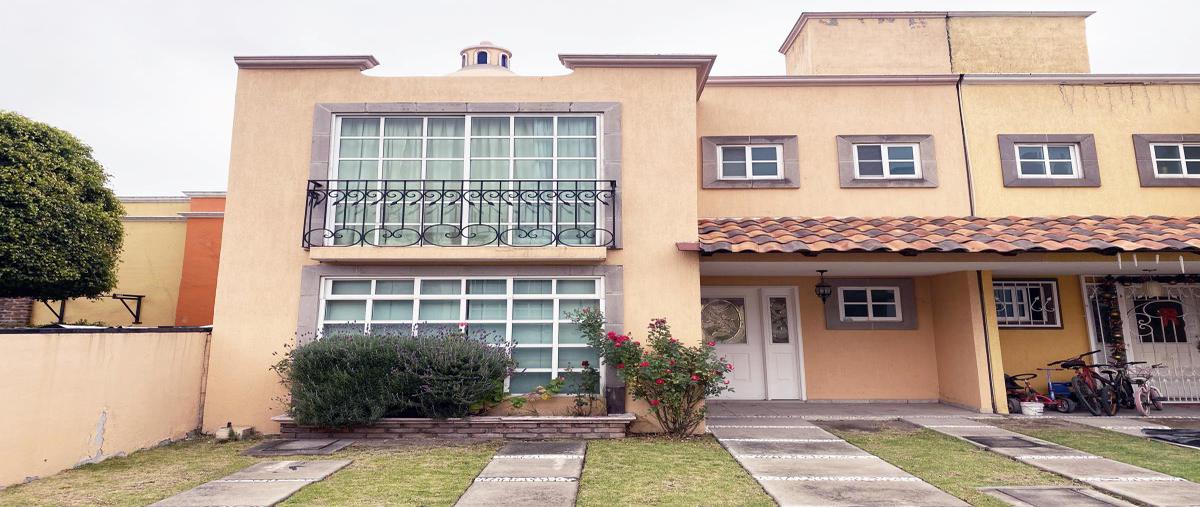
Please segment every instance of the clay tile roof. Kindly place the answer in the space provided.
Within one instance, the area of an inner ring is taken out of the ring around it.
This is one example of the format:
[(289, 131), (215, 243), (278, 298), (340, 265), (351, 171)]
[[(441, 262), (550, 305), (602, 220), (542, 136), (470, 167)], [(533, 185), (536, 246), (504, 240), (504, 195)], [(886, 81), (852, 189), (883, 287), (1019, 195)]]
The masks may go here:
[(700, 250), (704, 252), (807, 252), (811, 253), (834, 252), (957, 252), (980, 253), (1069, 252), (1200, 251), (1200, 217), (1127, 216), (1123, 217), (1068, 216), (1064, 217), (893, 217), (871, 218), (845, 217), (776, 217), (699, 219)]

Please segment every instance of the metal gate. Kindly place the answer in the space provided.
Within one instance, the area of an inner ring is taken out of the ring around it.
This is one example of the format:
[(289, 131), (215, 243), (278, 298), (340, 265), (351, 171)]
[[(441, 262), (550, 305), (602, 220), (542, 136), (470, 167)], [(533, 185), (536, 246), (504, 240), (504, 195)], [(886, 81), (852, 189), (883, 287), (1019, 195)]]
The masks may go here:
[(1090, 277), (1085, 280), (1090, 326), (1094, 343), (1102, 344), (1103, 356), (1096, 362), (1107, 362), (1121, 347), (1114, 348), (1114, 344), (1123, 344), (1126, 361), (1145, 361), (1151, 364), (1161, 363), (1166, 367), (1156, 370), (1153, 382), (1170, 402), (1200, 402), (1200, 299), (1200, 284), (1186, 283), (1166, 283), (1154, 281), (1120, 282)]

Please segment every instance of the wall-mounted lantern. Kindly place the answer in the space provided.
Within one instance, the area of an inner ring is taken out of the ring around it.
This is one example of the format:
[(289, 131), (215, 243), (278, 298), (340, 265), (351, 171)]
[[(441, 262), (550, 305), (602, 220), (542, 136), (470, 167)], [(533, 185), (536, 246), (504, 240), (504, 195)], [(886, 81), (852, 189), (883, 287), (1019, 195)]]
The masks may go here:
[(815, 295), (825, 304), (832, 293), (832, 286), (825, 281), (824, 274), (829, 270), (817, 270), (820, 276), (819, 280), (815, 287)]

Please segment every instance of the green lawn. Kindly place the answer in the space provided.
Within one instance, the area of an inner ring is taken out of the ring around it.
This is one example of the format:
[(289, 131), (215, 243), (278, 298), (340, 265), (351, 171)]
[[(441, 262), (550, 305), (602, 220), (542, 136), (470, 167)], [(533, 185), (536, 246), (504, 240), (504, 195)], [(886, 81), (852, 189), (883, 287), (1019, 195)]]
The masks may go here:
[(1072, 423), (1060, 420), (1046, 421), (1006, 420), (997, 424), (1007, 429), (1111, 459), (1183, 478), (1192, 481), (1200, 481), (1200, 451), (1185, 448), (1144, 438)]
[(974, 505), (1003, 507), (1007, 504), (978, 491), (979, 487), (1018, 485), (1030, 486), (1072, 484), (1069, 480), (984, 450), (950, 436), (898, 422), (875, 422), (855, 421), (851, 423), (818, 423), (836, 435), (935, 486)]
[(286, 459), (349, 459), (355, 462), (324, 481), (306, 487), (282, 505), (289, 506), (314, 505), (330, 506), (375, 505), (452, 505), (499, 447), (499, 443), (436, 446), (412, 445), (385, 447), (351, 447), (332, 456), (316, 456), (257, 458), (243, 456), (239, 453), (256, 442), (240, 442), (221, 444), (206, 439), (179, 443), (134, 453), (127, 457), (110, 459), (94, 465), (87, 465), (23, 485), (10, 487), (0, 492), (0, 507), (35, 506), (143, 506), (208, 481), (219, 478), (256, 462)]
[(593, 441), (589, 442), (577, 505), (583, 506), (637, 505), (706, 506), (773, 506), (774, 502), (731, 456), (710, 436), (674, 440), (661, 437), (633, 437), (616, 440)]

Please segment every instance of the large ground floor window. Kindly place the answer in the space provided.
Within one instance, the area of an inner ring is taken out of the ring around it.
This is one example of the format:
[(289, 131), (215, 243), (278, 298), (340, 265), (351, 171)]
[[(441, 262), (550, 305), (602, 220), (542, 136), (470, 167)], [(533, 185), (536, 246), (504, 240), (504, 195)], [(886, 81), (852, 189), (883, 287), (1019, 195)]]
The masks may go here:
[(599, 357), (567, 315), (586, 306), (603, 310), (602, 279), (593, 277), (525, 278), (517, 277), (487, 277), (469, 278), (419, 277), (415, 278), (328, 278), (322, 280), (319, 320), (322, 336), (343, 333), (407, 334), (441, 328), (457, 329), (497, 344), (511, 344), (518, 369), (507, 382), (512, 393), (530, 392), (559, 374), (567, 378), (567, 393), (578, 385), (581, 362), (587, 360), (594, 367), (599, 367)]

